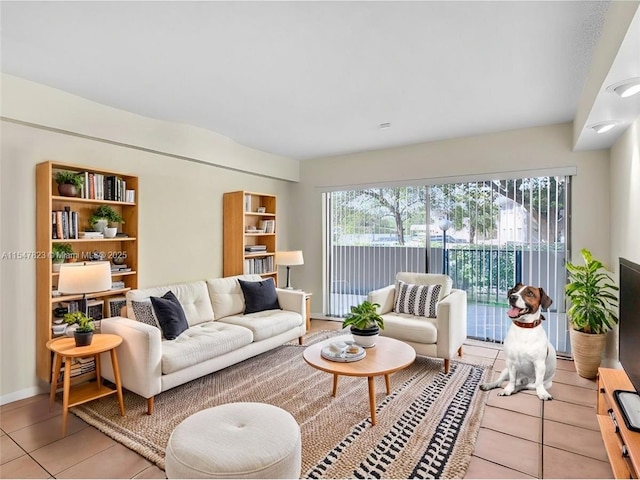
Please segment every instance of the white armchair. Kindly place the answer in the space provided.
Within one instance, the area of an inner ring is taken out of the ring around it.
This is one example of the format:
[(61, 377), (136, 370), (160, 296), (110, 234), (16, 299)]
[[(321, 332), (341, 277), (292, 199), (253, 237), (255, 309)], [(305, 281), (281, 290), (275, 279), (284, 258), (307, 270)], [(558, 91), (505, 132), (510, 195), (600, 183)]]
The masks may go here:
[[(467, 327), (467, 299), (466, 292), (462, 290), (452, 289), (452, 279), (447, 275), (400, 272), (396, 276), (396, 284), (392, 285), (370, 292), (368, 296), (368, 301), (380, 304), (378, 311), (384, 319), (385, 328), (380, 331), (380, 335), (389, 337), (406, 342), (415, 349), (417, 354), (444, 359), (444, 372), (449, 373), (450, 361), (456, 354), (462, 356), (462, 345), (466, 339)], [(406, 313), (400, 313), (395, 310), (396, 298), (396, 291), (400, 281), (410, 285), (441, 285), (434, 318)]]

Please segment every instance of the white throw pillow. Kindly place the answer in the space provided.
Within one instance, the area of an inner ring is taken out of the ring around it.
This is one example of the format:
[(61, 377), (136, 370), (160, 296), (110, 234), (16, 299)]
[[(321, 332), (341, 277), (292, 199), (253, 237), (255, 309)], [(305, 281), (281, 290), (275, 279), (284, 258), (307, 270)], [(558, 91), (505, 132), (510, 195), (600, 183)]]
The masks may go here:
[(437, 305), (442, 285), (420, 285), (408, 284), (399, 280), (396, 295), (394, 307), (395, 312), (427, 317), (436, 318), (437, 314)]

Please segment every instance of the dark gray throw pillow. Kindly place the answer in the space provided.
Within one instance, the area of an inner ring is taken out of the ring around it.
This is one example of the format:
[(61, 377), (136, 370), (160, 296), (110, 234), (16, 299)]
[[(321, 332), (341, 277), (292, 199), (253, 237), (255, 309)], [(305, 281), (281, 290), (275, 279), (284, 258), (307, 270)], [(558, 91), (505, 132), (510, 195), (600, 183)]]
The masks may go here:
[(262, 281), (245, 281), (238, 279), (244, 295), (245, 303), (245, 314), (254, 313), (266, 310), (281, 309), (278, 301), (275, 284), (273, 278), (269, 278)]
[(173, 292), (169, 291), (161, 297), (150, 297), (154, 309), (155, 315), (160, 325), (164, 337), (168, 340), (172, 340), (176, 338), (183, 332), (189, 328), (189, 326), (183, 309), (177, 298)]

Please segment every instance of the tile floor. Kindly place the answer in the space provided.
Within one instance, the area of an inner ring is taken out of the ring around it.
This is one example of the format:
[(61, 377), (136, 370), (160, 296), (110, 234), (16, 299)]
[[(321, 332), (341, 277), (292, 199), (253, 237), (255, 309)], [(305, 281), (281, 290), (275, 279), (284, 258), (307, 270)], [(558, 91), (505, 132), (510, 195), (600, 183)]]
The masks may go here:
[[(571, 361), (559, 361), (558, 369), (550, 392), (555, 398), (550, 402), (542, 402), (531, 392), (523, 392), (510, 397), (498, 397), (496, 389), (491, 392), (466, 478), (611, 478), (612, 474), (608, 463), (595, 416), (596, 393), (594, 381), (583, 379), (577, 375)], [(61, 406), (59, 401), (49, 413), (48, 395), (40, 395), (0, 406), (0, 478), (165, 478), (164, 472), (137, 454), (111, 439), (73, 415), (69, 415), (67, 437), (61, 438)], [(499, 371), (504, 365), (500, 346), (473, 341), (464, 347), (463, 360), (472, 362), (480, 358), (494, 363), (494, 370)], [(313, 320), (312, 330), (339, 329), (340, 323)]]

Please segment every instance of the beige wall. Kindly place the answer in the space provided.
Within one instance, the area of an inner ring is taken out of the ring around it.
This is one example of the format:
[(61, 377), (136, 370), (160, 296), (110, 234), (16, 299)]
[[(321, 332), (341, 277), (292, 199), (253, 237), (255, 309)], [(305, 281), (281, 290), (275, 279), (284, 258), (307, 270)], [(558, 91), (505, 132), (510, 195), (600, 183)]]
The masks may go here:
[[(305, 265), (296, 269), (296, 286), (313, 291), (312, 312), (322, 313), (322, 191), (338, 186), (368, 185), (377, 183), (410, 181), (421, 179), (446, 181), (463, 177), (484, 177), (499, 174), (575, 166), (577, 170), (573, 183), (573, 214), (571, 222), (573, 253), (585, 246), (606, 263), (609, 262), (610, 249), (609, 238), (609, 151), (572, 152), (572, 124), (556, 125), (394, 148), (301, 162), (301, 182), (294, 187), (298, 200), (295, 213), (301, 224), (291, 232), (291, 243), (304, 251)], [(597, 218), (597, 228), (593, 227)]]
[[(114, 170), (139, 176), (139, 283), (140, 287), (222, 276), (222, 196), (225, 191), (244, 190), (272, 193), (278, 195), (278, 248), (287, 249), (287, 235), (291, 222), (291, 182), (242, 172), (184, 159), (7, 121), (2, 121), (0, 151), (0, 252), (35, 252), (35, 164), (47, 160), (52, 160)], [(0, 404), (40, 393), (44, 386), (37, 379), (35, 373), (35, 261), (2, 259), (0, 273)], [(234, 148), (225, 152), (224, 162), (233, 162)], [(251, 151), (251, 156), (258, 159), (261, 152)], [(273, 155), (263, 154), (267, 162), (273, 160)], [(241, 151), (238, 155), (238, 166), (243, 163)], [(124, 111), (121, 120), (126, 121), (129, 114)]]
[[(610, 269), (614, 274), (614, 278), (619, 279), (619, 256), (640, 264), (640, 249), (639, 245), (640, 233), (640, 170), (640, 116), (635, 121), (621, 137), (611, 148), (610, 191), (611, 230), (610, 255), (611, 262)], [(614, 335), (610, 335), (607, 341), (606, 356), (605, 362), (609, 366), (613, 366), (617, 363), (618, 355), (618, 338), (616, 327)]]

